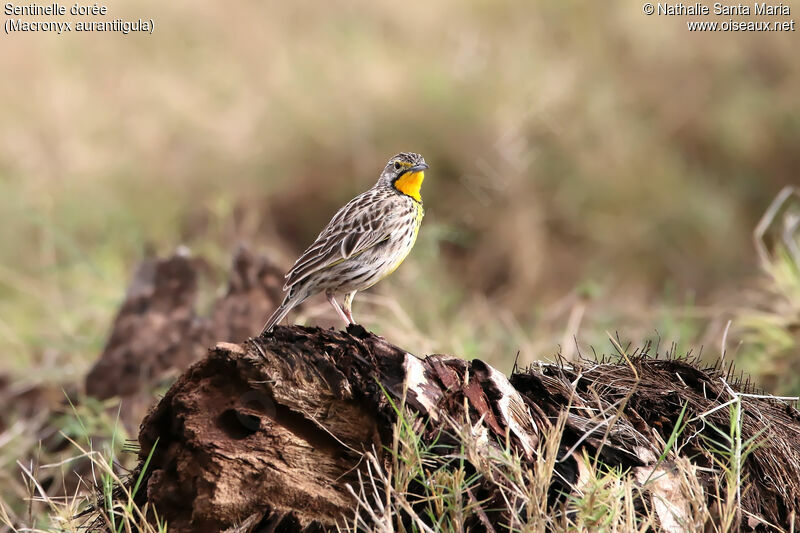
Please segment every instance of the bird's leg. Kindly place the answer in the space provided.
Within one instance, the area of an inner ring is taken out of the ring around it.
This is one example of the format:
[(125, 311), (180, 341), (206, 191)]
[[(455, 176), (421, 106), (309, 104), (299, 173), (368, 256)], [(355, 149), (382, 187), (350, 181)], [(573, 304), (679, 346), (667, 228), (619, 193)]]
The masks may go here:
[(348, 326), (351, 322), (349, 318), (342, 309), (336, 300), (334, 296), (334, 292), (330, 290), (326, 291), (326, 296), (329, 302), (334, 308), (339, 316), (344, 320)]
[(348, 317), (350, 324), (356, 324), (355, 320), (353, 319), (352, 310), (352, 303), (357, 291), (353, 291), (346, 294), (344, 299), (343, 308), (344, 313)]

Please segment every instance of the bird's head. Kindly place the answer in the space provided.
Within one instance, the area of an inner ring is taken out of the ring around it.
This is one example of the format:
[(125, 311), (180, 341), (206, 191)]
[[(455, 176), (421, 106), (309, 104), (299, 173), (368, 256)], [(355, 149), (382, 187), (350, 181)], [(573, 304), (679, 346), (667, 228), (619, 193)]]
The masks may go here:
[(423, 157), (419, 154), (403, 152), (392, 157), (388, 162), (381, 175), (379, 182), (384, 185), (393, 187), (395, 190), (412, 198), (418, 202), (421, 202), (420, 190), (424, 177), (424, 170), (428, 168)]

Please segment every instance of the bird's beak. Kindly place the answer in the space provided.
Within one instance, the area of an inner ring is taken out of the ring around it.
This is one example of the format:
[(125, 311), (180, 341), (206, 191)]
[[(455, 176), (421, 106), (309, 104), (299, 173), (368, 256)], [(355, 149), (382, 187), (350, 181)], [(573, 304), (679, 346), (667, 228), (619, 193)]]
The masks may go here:
[(421, 163), (410, 167), (407, 171), (407, 172), (412, 173), (422, 171), (429, 168), (427, 164), (425, 163)]

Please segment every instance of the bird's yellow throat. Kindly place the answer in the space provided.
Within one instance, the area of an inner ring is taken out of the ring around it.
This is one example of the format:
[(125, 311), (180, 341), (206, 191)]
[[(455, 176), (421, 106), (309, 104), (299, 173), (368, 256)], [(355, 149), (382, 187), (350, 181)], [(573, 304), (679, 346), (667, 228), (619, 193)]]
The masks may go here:
[(424, 171), (418, 171), (414, 172), (408, 172), (404, 174), (395, 181), (394, 185), (397, 190), (415, 199), (416, 201), (421, 202), (420, 190), (424, 179)]

